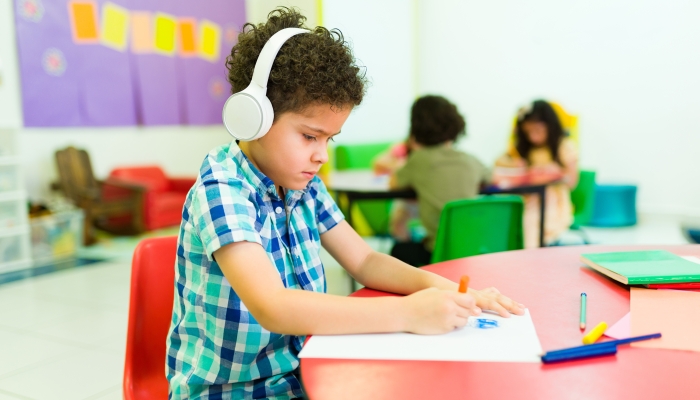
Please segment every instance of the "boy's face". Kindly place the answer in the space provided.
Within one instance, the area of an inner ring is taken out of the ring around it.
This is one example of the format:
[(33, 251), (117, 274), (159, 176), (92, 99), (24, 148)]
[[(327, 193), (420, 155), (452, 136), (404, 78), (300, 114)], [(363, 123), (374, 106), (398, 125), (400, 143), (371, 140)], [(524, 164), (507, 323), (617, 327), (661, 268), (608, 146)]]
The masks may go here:
[(256, 166), (277, 185), (294, 190), (303, 190), (325, 162), (328, 162), (328, 145), (334, 135), (339, 134), (352, 109), (351, 105), (339, 110), (331, 109), (330, 104), (311, 105), (301, 113), (287, 112), (279, 115), (268, 133), (263, 137), (249, 143), (247, 154)]

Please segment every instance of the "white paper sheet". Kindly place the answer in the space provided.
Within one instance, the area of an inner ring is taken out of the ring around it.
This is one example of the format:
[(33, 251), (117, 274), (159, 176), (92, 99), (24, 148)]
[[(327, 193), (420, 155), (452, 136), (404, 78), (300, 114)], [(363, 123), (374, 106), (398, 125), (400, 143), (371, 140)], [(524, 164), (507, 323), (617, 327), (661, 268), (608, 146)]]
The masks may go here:
[(494, 314), (484, 313), (478, 317), (470, 317), (470, 321), (476, 318), (484, 318), (497, 320), (499, 324), (498, 328), (482, 329), (468, 326), (443, 335), (422, 335), (402, 333), (324, 336), (316, 335), (310, 338), (299, 354), (300, 358), (369, 359), (403, 360), (466, 361), (495, 362), (539, 362), (542, 349), (528, 310), (524, 316), (513, 315), (509, 318), (503, 318)]

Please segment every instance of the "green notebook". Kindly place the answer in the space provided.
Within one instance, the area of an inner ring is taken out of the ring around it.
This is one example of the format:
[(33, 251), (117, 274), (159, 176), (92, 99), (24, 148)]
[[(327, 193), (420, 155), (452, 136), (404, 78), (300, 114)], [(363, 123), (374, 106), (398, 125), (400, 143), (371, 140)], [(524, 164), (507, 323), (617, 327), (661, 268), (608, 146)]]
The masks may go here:
[(619, 252), (581, 254), (581, 261), (599, 272), (625, 284), (634, 285), (665, 283), (700, 282), (700, 264), (689, 261), (667, 251), (658, 250), (645, 251)]

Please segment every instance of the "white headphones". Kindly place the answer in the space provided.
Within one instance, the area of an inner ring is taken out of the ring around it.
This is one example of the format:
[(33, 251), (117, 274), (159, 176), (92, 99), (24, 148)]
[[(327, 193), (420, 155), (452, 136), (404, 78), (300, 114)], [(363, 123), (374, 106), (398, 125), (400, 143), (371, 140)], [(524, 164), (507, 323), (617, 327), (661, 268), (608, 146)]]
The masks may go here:
[(274, 119), (274, 112), (270, 100), (266, 97), (267, 83), (274, 60), (279, 50), (288, 39), (298, 34), (309, 33), (307, 29), (293, 28), (285, 28), (272, 35), (261, 51), (256, 63), (251, 83), (245, 89), (230, 96), (226, 101), (223, 108), (222, 115), (224, 125), (230, 134), (236, 139), (243, 141), (249, 141), (261, 138), (268, 132)]

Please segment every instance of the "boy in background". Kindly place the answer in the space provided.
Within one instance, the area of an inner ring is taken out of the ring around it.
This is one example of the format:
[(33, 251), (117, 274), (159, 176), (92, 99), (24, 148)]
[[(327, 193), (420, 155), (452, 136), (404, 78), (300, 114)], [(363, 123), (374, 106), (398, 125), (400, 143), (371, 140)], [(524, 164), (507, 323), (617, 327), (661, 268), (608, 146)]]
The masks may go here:
[(420, 220), (427, 233), (422, 242), (397, 242), (392, 249), (391, 255), (413, 266), (422, 266), (430, 263), (441, 212), (446, 203), (455, 200), (477, 197), (481, 184), (490, 181), (490, 172), (478, 159), (452, 147), (457, 139), (465, 134), (465, 122), (454, 104), (440, 96), (423, 96), (415, 101), (411, 110), (411, 124), (409, 136), (409, 144), (411, 152), (405, 165), (392, 176), (390, 183), (391, 189), (413, 188), (417, 194)]

